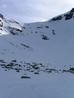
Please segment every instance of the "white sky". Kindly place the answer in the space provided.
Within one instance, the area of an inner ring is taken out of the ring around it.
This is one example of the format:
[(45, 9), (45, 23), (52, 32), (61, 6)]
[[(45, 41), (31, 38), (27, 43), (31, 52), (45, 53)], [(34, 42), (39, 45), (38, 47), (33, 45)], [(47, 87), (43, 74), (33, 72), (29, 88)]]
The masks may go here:
[(74, 7), (74, 0), (0, 0), (0, 12), (4, 14), (5, 16), (6, 17), (16, 19), (19, 21), (30, 22), (39, 21), (48, 20), (52, 17), (63, 13), (69, 10)]

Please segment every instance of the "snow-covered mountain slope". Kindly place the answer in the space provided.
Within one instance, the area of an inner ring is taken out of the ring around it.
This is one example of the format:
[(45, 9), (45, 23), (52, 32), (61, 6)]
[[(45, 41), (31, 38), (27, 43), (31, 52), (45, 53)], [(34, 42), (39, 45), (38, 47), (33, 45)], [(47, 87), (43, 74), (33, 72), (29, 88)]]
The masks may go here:
[(73, 85), (74, 77), (73, 72), (74, 74), (74, 59), (73, 61), (74, 55), (74, 9), (72, 9), (72, 10), (66, 13), (59, 16), (55, 17), (50, 20), (43, 22), (29, 23), (25, 23), (21, 25), (21, 23), (19, 23), (14, 20), (9, 20), (5, 18), (1, 13), (0, 15), (0, 98), (74, 98), (74, 94), (73, 90), (74, 86)]
[(70, 64), (74, 65), (73, 59), (74, 55), (73, 52), (74, 48), (73, 43), (74, 39), (73, 34), (74, 36), (74, 20), (72, 15), (72, 18), (65, 20), (65, 15), (70, 14), (74, 12), (73, 8), (72, 10), (67, 13), (63, 15), (63, 19), (54, 21), (52, 18), (50, 21), (35, 23), (31, 23), (25, 24), (21, 26), (21, 24), (15, 21), (3, 19), (3, 26), (1, 31), (0, 29), (1, 34), (0, 39), (0, 59), (12, 60), (13, 59), (19, 60), (23, 60), (23, 59), (27, 61), (37, 62), (48, 63), (52, 65), (57, 65), (62, 66), (60, 65)]

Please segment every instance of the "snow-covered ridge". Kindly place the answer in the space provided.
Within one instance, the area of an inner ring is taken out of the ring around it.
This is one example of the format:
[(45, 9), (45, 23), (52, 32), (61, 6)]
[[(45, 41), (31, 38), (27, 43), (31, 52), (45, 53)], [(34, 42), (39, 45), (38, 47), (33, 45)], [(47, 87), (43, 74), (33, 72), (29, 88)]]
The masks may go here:
[[(71, 9), (71, 10), (66, 13), (63, 14), (58, 16), (54, 17), (48, 21), (46, 22), (44, 22), (40, 23), (42, 22), (38, 23), (30, 23), (26, 24), (26, 23), (22, 26), (20, 23), (15, 20), (9, 20), (5, 18), (1, 13), (0, 16), (0, 27), (3, 31), (2, 35), (3, 33), (4, 35), (6, 31), (6, 34), (11, 33), (14, 35), (17, 33), (15, 32), (21, 32), (25, 31), (30, 32), (31, 30), (31, 33), (35, 32), (35, 33), (39, 32), (43, 32), (43, 30), (46, 32), (47, 31), (48, 32), (50, 26), (50, 22), (52, 22), (61, 20), (65, 21), (64, 20), (66, 21), (72, 19), (74, 19), (74, 8)], [(52, 30), (52, 34), (54, 31), (55, 30)], [(40, 29), (44, 29), (42, 30)]]
[(68, 21), (66, 20), (74, 19), (74, 8), (71, 9), (71, 10), (66, 13), (63, 14), (55, 17), (50, 20), (51, 21), (55, 21), (64, 20)]
[(0, 35), (6, 35), (10, 33), (9, 29), (7, 28), (10, 28), (14, 30), (21, 31), (22, 31), (22, 27), (21, 27), (20, 23), (17, 22), (13, 20), (7, 20), (1, 13), (0, 16)]

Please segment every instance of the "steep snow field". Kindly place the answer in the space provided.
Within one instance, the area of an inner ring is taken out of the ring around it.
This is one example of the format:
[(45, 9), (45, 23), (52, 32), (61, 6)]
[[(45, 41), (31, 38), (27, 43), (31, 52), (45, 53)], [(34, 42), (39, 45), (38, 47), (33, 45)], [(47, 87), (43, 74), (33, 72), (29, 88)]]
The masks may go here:
[(0, 26), (3, 21), (3, 26), (0, 27), (0, 98), (74, 98), (74, 94), (73, 90), (74, 86), (73, 84), (74, 80), (74, 74), (73, 76), (74, 70), (74, 9), (73, 9), (67, 13), (64, 14), (53, 18), (50, 20), (45, 22), (31, 23), (26, 23), (21, 25), (21, 24), (13, 20), (8, 20), (1, 15), (0, 16), (2, 22), (0, 22)]

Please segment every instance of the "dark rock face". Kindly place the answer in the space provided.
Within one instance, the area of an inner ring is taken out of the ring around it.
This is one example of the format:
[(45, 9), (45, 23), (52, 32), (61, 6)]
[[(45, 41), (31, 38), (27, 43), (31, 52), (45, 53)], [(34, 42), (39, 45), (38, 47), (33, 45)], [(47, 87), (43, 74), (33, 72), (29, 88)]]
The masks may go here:
[(72, 8), (69, 12), (64, 14), (64, 16), (60, 15), (51, 19), (50, 21), (58, 21), (63, 19), (64, 18), (66, 19), (64, 20), (69, 20), (73, 18), (74, 18), (74, 8)]
[(74, 13), (74, 8), (71, 8), (73, 9), (69, 12)]
[(51, 19), (51, 21), (55, 21), (63, 19), (62, 18), (62, 16), (57, 16), (59, 17), (55, 17)]
[(65, 18), (65, 20), (69, 20), (69, 19), (73, 18), (74, 12), (74, 8), (72, 8), (72, 9), (68, 14), (64, 14)]
[(69, 12), (71, 13), (63, 15), (65, 16), (65, 20), (68, 20), (72, 18), (73, 17), (73, 13)]
[(4, 17), (0, 12), (0, 18), (2, 18), (3, 20)]
[(43, 40), (49, 40), (48, 36), (47, 36), (43, 34), (42, 37)]

